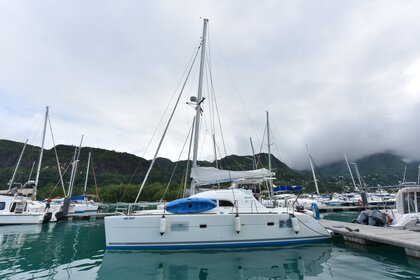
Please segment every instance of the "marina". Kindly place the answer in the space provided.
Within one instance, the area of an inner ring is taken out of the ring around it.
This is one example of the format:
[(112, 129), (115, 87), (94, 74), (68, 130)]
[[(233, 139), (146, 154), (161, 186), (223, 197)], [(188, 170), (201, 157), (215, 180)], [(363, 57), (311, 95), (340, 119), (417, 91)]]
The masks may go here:
[(321, 279), (393, 280), (420, 279), (420, 130), (416, 129), (420, 110), (419, 1), (363, 1), (226, 1), (222, 6), (214, 1), (107, 1), (98, 5), (89, 1), (60, 2), (48, 0), (33, 4), (6, 0), (0, 3), (0, 33), (4, 42), (0, 47), (0, 117), (0, 280), (52, 279), (240, 280)]
[[(246, 249), (172, 250), (154, 251), (106, 250), (103, 219), (96, 220), (74, 220), (70, 222), (64, 220), (54, 223), (40, 225), (0, 226), (0, 279), (116, 279), (173, 279), (177, 280), (194, 279), (264, 279), (268, 278), (289, 279), (349, 279), (349, 275), (358, 274), (358, 279), (417, 279), (420, 274), (420, 260), (406, 256), (404, 249), (384, 244), (373, 246), (363, 246), (358, 244), (344, 242), (342, 237), (337, 235), (330, 241), (314, 244)], [(336, 212), (325, 215), (329, 218), (348, 221), (355, 217), (355, 212)]]

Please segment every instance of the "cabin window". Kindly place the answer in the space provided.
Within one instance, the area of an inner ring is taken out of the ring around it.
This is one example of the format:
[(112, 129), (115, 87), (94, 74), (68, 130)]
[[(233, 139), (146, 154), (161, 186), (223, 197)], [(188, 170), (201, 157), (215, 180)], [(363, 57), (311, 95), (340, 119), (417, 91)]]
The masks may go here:
[(12, 204), (10, 212), (14, 212), (16, 207), (17, 202), (16, 204), (16, 202)]
[(207, 228), (207, 225), (205, 224), (200, 224), (200, 228)]
[(274, 226), (274, 222), (269, 222), (268, 221), (267, 226)]
[(181, 231), (188, 231), (188, 223), (186, 222), (182, 222), (178, 223), (171, 223), (171, 231), (175, 232), (178, 231), (178, 232)]
[(0, 210), (4, 210), (5, 208), (5, 202), (0, 202)]
[(219, 200), (219, 206), (224, 207), (232, 207), (234, 206), (232, 202), (231, 201), (223, 200)]

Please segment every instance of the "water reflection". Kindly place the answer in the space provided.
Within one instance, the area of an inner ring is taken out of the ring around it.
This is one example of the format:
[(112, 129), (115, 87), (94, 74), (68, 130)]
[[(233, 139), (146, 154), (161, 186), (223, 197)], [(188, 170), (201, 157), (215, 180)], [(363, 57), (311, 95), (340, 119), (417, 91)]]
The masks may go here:
[(86, 271), (93, 268), (92, 277), (94, 278), (98, 267), (102, 258), (104, 241), (103, 232), (103, 222), (78, 221), (80, 222), (68, 222), (52, 223), (41, 225), (0, 226), (0, 278), (17, 279), (49, 278), (54, 279), (69, 279), (83, 269)]
[(107, 251), (104, 256), (103, 261), (98, 273), (98, 278), (103, 279), (196, 279), (204, 280), (209, 279), (302, 279), (306, 276), (316, 276), (323, 272), (325, 262), (330, 258), (332, 247), (330, 243), (323, 244), (287, 247), (279, 247), (275, 249), (221, 250), (186, 251), (168, 251), (164, 252), (152, 251)]

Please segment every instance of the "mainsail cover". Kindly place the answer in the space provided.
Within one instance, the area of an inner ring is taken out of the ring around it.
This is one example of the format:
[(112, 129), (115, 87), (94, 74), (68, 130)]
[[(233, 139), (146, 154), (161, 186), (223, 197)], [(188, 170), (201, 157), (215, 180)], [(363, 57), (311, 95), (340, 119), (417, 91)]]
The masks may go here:
[(196, 186), (208, 185), (215, 184), (231, 182), (254, 183), (259, 183), (268, 178), (275, 176), (275, 173), (263, 168), (255, 170), (243, 171), (239, 171), (223, 170), (212, 167), (193, 167), (191, 171), (191, 178), (196, 182)]

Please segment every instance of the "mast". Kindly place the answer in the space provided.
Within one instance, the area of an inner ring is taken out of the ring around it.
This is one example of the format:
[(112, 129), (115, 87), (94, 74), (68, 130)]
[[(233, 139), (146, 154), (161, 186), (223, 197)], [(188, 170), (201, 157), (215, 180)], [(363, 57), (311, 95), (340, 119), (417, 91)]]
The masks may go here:
[(252, 139), (250, 136), (250, 143), (252, 151), (253, 163), (253, 168), (254, 170), (258, 168), (257, 167), (255, 156), (254, 146), (253, 145)]
[(47, 105), (46, 110), (44, 123), (42, 141), (40, 155), (37, 170), (35, 181), (34, 191), (33, 195), (34, 199), (36, 197), (38, 182), (39, 182), (39, 178), (41, 166), (43, 155), (44, 146), (45, 140), (46, 131), (48, 116), (49, 111), (49, 107)]
[(355, 166), (356, 174), (358, 178), (359, 184), (362, 190), (363, 190), (363, 187), (361, 177), (359, 172), (357, 163), (352, 163), (354, 162), (350, 163), (353, 164)]
[[(196, 167), (197, 165), (198, 146), (201, 114), (202, 92), (203, 74), (204, 70), (205, 56), (205, 49), (206, 45), (207, 29), (208, 19), (203, 19), (203, 32), (201, 46), (201, 55), (198, 86), (197, 98), (196, 103), (197, 101), (196, 112), (195, 123), (194, 138), (193, 157), (192, 168)], [(190, 193), (192, 195), (196, 194), (195, 193), (195, 183), (192, 179)]]
[[(268, 111), (266, 111), (267, 125), (267, 134), (268, 152), (268, 167), (270, 173), (271, 171), (271, 149), (270, 136), (269, 119), (269, 115)], [(273, 188), (273, 182), (271, 176), (270, 177), (268, 181), (269, 185), (269, 189), (271, 197), (272, 198), (274, 197)]]
[(82, 135), (79, 147), (76, 147), (73, 159), (73, 162), (71, 175), (68, 192), (68, 196), (69, 198), (72, 194), (74, 184), (76, 173), (78, 162), (79, 160), (80, 152), (84, 136), (85, 135)]
[(406, 181), (406, 174), (407, 166), (405, 166), (403, 174), (403, 179), (402, 183), (403, 185)]
[(215, 167), (218, 168), (217, 152), (216, 145), (215, 135), (213, 132), (212, 136), (214, 153)]
[(91, 152), (89, 152), (88, 159), (86, 174), (85, 182), (84, 187), (84, 195), (86, 195), (86, 193), (88, 178), (89, 171), (91, 156)]
[(317, 195), (320, 195), (318, 185), (316, 176), (312, 160), (310, 153), (309, 155), (308, 145), (306, 145), (307, 152), (309, 160), (312, 173), (315, 185)]
[(16, 166), (14, 172), (10, 181), (9, 182), (9, 186), (8, 191), (10, 191), (14, 183), (14, 180), (18, 169), (20, 165), (21, 160), (25, 150), (28, 140), (27, 138), (25, 142), (25, 143), (20, 155)]
[(347, 158), (345, 154), (344, 153), (345, 160), (350, 174), (352, 181), (355, 191), (358, 191), (358, 189), (355, 182), (350, 166)]
[(420, 183), (420, 164), (419, 162), (418, 171), (418, 176), (417, 185), (419, 185)]

